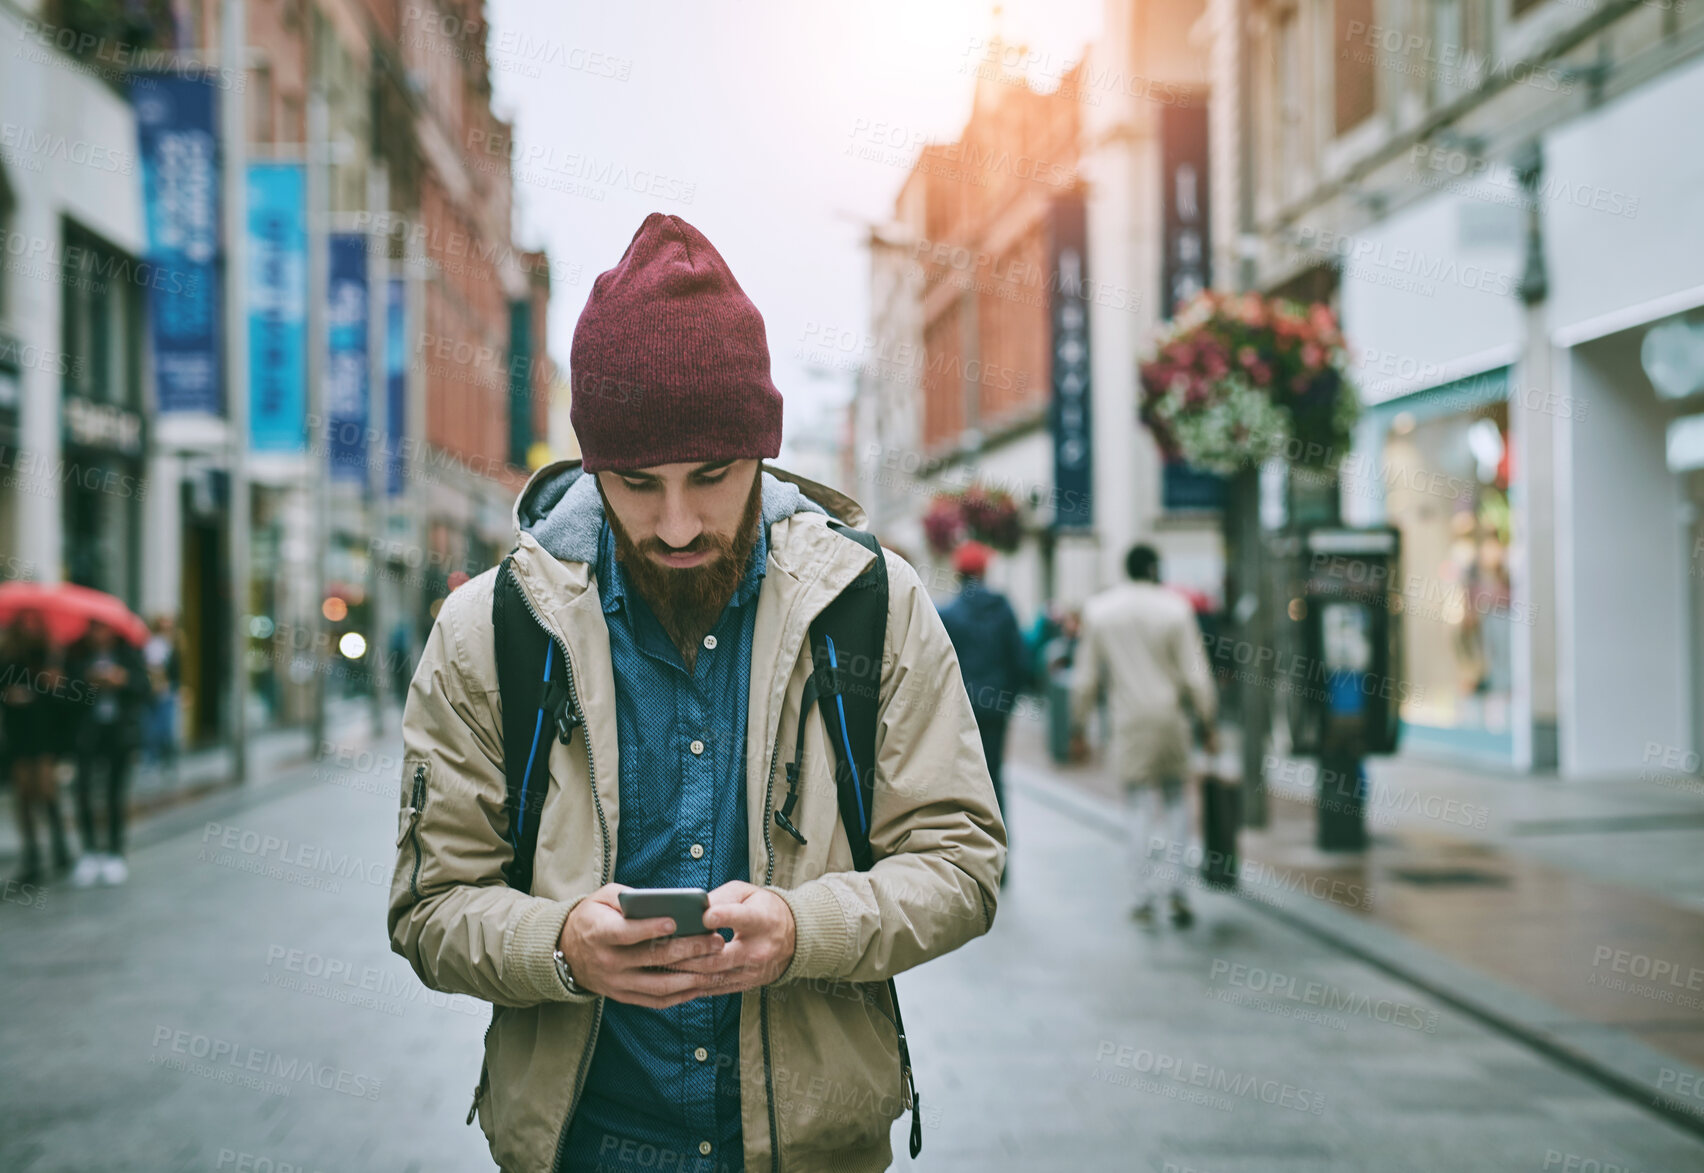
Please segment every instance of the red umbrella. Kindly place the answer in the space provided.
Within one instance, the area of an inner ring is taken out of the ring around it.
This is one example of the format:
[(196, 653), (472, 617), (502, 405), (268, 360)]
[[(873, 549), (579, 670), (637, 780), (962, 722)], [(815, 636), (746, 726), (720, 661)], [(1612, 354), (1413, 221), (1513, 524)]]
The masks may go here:
[(90, 588), (64, 583), (51, 584), (21, 581), (0, 584), (0, 626), (10, 625), (21, 612), (36, 611), (44, 617), (51, 640), (66, 645), (82, 637), (92, 622), (100, 621), (137, 646), (143, 645), (150, 635), (145, 622), (116, 597)]

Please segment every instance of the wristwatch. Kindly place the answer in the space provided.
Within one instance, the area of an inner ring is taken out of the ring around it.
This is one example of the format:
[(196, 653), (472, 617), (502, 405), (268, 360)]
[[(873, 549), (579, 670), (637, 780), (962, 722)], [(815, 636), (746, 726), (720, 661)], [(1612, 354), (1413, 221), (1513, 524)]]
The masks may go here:
[(552, 953), (557, 975), (564, 987), (570, 994), (581, 995), (590, 993), (575, 982), (564, 956), (559, 948)]

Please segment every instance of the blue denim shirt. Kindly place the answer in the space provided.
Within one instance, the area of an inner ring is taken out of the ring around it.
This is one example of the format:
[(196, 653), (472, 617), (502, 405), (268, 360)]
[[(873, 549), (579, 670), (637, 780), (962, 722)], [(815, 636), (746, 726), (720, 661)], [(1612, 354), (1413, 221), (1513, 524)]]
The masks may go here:
[[(607, 520), (600, 534), (596, 573), (610, 639), (619, 739), (620, 814), (615, 882), (635, 887), (716, 887), (732, 879), (749, 880), (744, 753), (751, 651), (758, 596), (767, 560), (767, 527), (762, 527), (742, 581), (698, 652), (691, 672), (642, 597), (627, 589)], [(606, 1000), (598, 1040), (566, 1146), (563, 1170), (735, 1173), (743, 1169), (738, 1053), (740, 994), (707, 996), (661, 1011)]]

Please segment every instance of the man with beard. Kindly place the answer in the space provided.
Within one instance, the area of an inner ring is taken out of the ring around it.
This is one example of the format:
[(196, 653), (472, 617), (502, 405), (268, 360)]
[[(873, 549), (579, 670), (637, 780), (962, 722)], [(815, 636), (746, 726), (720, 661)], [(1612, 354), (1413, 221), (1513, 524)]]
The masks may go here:
[[(495, 1004), (473, 1107), (501, 1168), (532, 1170), (878, 1170), (891, 1163), (890, 1123), (908, 1108), (886, 979), (988, 931), (996, 906), (1006, 838), (953, 648), (914, 570), (885, 551), (888, 613), (881, 668), (868, 836), (876, 864), (857, 871), (838, 803), (834, 749), (817, 706), (805, 707), (812, 621), (873, 564), (874, 554), (827, 523), (861, 524), (862, 512), (845, 496), (761, 463), (779, 453), (782, 415), (761, 318), (709, 241), (681, 219), (652, 214), (617, 266), (599, 277), (574, 334), (572, 419), (584, 458), (539, 469), (516, 501), (514, 555), (446, 599), (410, 687), (404, 719), (403, 807), (389, 918), (392, 944), (432, 989), (469, 994)], [(569, 740), (546, 738), (548, 789), (537, 820), (530, 892), (508, 887), (504, 868), (514, 860), (491, 608), (496, 590), (513, 590), (549, 639), (544, 672), (567, 684)], [(704, 934), (675, 937), (670, 918), (625, 919), (617, 897), (624, 888), (705, 888)], [(776, 800), (797, 774), (797, 800), (784, 823)]]

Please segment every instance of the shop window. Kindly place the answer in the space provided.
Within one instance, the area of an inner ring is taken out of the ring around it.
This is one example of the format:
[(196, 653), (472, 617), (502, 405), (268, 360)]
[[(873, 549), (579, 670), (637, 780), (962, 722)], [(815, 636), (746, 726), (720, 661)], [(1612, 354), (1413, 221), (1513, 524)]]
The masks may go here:
[(1335, 131), (1340, 135), (1356, 127), (1375, 112), (1377, 95), (1376, 74), (1379, 52), (1376, 44), (1368, 44), (1368, 32), (1377, 25), (1374, 0), (1335, 0), (1334, 9), (1334, 51)]
[(1395, 414), (1384, 444), (1382, 473), (1388, 521), (1402, 531), (1402, 589), (1404, 674), (1412, 690), (1401, 711), (1405, 723), (1451, 732), (1465, 739), (1511, 735), (1513, 625), (1528, 618), (1510, 599), (1509, 552), (1512, 543), (1507, 403), (1499, 401), (1417, 420), (1418, 412)]

